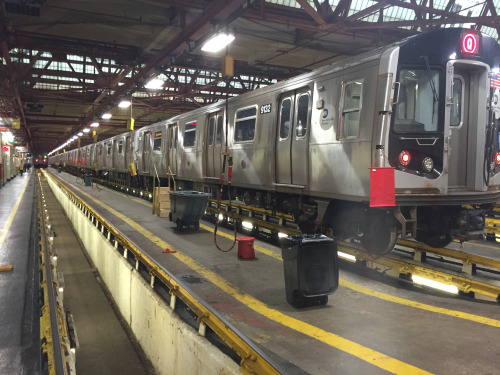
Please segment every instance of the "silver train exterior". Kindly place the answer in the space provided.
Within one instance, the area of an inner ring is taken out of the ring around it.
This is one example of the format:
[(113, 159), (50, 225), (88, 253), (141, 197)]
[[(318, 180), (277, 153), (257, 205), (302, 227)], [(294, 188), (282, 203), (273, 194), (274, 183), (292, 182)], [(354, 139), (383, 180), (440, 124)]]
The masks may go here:
[[(228, 151), (233, 163), (231, 197), (250, 204), (293, 213), (300, 228), (306, 232), (321, 230), (359, 242), (373, 254), (383, 254), (393, 249), (397, 236), (411, 236), (434, 247), (446, 246), (453, 238), (465, 240), (483, 237), (484, 217), (499, 197), (500, 171), (498, 90), (495, 86), (500, 59), (500, 47), (492, 38), (471, 30), (450, 28), (424, 33), (383, 48), (332, 64), (297, 77), (186, 113), (152, 125), (52, 157), (51, 162), (93, 170), (96, 175), (126, 180), (131, 185), (150, 188), (154, 174), (164, 179), (174, 177), (179, 187), (215, 192), (220, 184), (227, 126)], [(370, 168), (374, 166), (394, 166), (395, 206), (370, 207)], [(137, 176), (130, 177), (128, 165), (135, 165)]]

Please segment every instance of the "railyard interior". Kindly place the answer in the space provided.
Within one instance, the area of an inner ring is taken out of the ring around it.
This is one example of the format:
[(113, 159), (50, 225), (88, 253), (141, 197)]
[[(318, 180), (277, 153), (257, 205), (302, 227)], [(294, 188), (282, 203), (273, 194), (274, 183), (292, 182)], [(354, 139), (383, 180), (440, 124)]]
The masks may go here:
[[(274, 0), (113, 1), (0, 0), (0, 373), (59, 374), (334, 374), (492, 374), (497, 372), (500, 289), (500, 176), (500, 2), (453, 0), (447, 2)], [(207, 51), (207, 43), (214, 34), (226, 34), (233, 40), (218, 52)]]

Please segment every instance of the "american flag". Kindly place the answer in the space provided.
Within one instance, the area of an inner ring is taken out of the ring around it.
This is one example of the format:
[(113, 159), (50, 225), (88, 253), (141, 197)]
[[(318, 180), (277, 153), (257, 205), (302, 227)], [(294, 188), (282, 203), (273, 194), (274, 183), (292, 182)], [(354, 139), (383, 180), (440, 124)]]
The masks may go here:
[(490, 86), (492, 88), (500, 89), (500, 73), (493, 73), (491, 77)]

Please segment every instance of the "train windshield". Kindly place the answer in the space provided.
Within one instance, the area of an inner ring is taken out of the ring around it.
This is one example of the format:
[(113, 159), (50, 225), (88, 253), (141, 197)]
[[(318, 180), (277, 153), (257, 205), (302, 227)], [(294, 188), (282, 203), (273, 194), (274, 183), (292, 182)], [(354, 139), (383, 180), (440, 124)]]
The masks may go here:
[(439, 79), (439, 71), (430, 69), (402, 69), (399, 75), (400, 89), (398, 102), (396, 106), (394, 118), (394, 130), (397, 132), (410, 132), (412, 133), (433, 132), (437, 131), (438, 127)]

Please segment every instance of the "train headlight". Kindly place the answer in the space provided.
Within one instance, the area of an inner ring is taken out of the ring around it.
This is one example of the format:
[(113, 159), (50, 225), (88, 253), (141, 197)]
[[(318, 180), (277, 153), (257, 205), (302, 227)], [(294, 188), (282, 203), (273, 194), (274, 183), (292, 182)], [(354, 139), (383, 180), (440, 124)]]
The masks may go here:
[(500, 153), (497, 153), (495, 156), (495, 160), (496, 164), (500, 164)]
[(407, 151), (402, 151), (399, 155), (399, 163), (404, 166), (406, 166), (409, 164), (411, 157), (410, 158), (410, 153)]
[(431, 172), (434, 166), (433, 160), (429, 157), (425, 157), (422, 162), (422, 166), (425, 172)]

